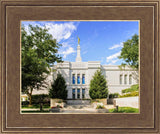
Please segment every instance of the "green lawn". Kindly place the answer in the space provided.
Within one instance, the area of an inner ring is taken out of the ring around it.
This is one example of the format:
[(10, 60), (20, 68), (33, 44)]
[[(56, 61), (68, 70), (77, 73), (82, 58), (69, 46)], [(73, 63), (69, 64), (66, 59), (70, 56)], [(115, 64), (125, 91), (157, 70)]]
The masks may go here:
[(118, 107), (118, 112), (115, 108), (113, 109), (109, 109), (109, 112), (112, 113), (139, 113), (139, 109), (130, 107)]
[(35, 110), (37, 111), (22, 111), (22, 113), (49, 113), (49, 110), (45, 110), (41, 111), (39, 110)]
[[(38, 104), (34, 104), (30, 106), (28, 105), (22, 105), (22, 108), (27, 109), (31, 109), (40, 108), (40, 105)], [(44, 104), (43, 107), (44, 108), (50, 108), (50, 105), (48, 105)]]

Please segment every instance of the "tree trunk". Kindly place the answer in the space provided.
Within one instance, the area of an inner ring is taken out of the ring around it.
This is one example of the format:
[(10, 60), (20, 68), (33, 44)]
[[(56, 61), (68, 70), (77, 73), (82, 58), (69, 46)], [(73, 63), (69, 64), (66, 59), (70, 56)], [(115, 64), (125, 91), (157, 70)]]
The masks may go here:
[(40, 103), (40, 111), (43, 111), (43, 103)]
[(28, 91), (29, 103), (29, 105), (32, 105), (32, 93), (33, 89), (31, 87), (30, 92)]
[(29, 92), (28, 97), (29, 95), (29, 105), (32, 105), (32, 96)]

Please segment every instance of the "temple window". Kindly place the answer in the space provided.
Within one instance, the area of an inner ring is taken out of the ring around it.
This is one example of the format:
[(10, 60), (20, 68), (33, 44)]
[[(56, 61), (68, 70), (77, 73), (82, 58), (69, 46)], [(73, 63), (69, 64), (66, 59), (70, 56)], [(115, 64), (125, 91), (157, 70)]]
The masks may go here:
[(85, 84), (85, 74), (83, 74), (82, 77), (82, 84)]
[(77, 77), (77, 84), (80, 84), (80, 74), (78, 74)]

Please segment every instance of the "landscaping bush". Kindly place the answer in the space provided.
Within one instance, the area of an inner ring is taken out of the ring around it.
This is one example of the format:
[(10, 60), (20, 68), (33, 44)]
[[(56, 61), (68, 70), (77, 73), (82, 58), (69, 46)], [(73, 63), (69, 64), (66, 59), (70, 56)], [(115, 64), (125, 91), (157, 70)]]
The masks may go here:
[(137, 91), (135, 91), (133, 92), (119, 96), (119, 98), (126, 97), (128, 97), (139, 96), (139, 92)]
[(102, 105), (97, 105), (96, 109), (104, 109), (106, 108)]
[(25, 105), (29, 105), (29, 101), (23, 101), (21, 102), (22, 106)]
[(109, 99), (114, 98), (118, 98), (120, 96), (119, 93), (112, 93), (114, 94), (109, 94)]
[(50, 100), (49, 95), (45, 94), (41, 94), (37, 95), (32, 95), (32, 103), (33, 105), (42, 103), (45, 104), (50, 104)]
[(127, 93), (137, 91), (139, 90), (139, 84), (135, 84), (137, 85), (133, 85), (129, 88), (122, 90), (122, 93)]

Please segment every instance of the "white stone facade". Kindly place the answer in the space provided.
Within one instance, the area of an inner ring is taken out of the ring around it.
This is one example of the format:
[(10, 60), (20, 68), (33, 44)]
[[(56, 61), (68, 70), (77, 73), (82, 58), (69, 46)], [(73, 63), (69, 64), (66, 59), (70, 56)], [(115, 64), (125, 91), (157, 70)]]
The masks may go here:
[[(66, 81), (68, 93), (68, 99), (73, 99), (73, 98), (77, 99), (81, 99), (83, 98), (88, 99), (90, 98), (89, 93), (89, 88), (90, 82), (96, 70), (101, 69), (103, 74), (105, 77), (106, 78), (109, 91), (109, 93), (117, 93), (121, 94), (121, 90), (124, 89), (128, 88), (132, 85), (137, 84), (137, 81), (134, 79), (133, 74), (134, 76), (134, 71), (130, 68), (129, 67), (125, 67), (125, 70), (121, 70), (118, 65), (101, 65), (99, 61), (94, 61), (82, 62), (82, 60), (80, 56), (80, 46), (78, 45), (77, 49), (77, 53), (76, 62), (72, 62), (64, 61), (63, 63), (59, 63), (52, 68), (56, 70), (57, 71), (51, 74), (52, 75), (53, 75), (55, 79), (58, 72), (62, 74)], [(51, 79), (54, 79), (50, 75), (48, 81), (51, 81)], [(73, 75), (75, 79), (75, 83), (73, 83)], [(80, 81), (80, 83), (78, 83), (77, 79), (81, 80)], [(35, 94), (35, 91), (33, 91), (33, 94)], [(84, 81), (85, 81), (85, 83), (81, 82)], [(83, 76), (83, 81), (82, 79)], [(49, 91), (44, 91), (47, 92)]]

